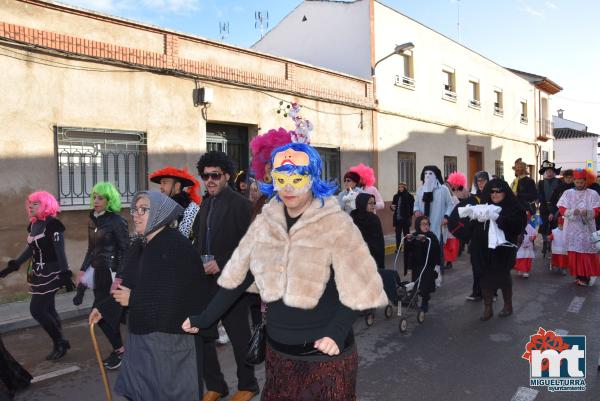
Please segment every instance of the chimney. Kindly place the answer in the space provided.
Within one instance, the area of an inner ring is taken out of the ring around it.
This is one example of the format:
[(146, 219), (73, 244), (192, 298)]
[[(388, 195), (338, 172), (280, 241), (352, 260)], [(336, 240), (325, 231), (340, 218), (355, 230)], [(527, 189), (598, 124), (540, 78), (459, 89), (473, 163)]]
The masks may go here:
[(564, 111), (563, 109), (559, 109), (557, 110), (558, 116), (561, 119), (563, 119), (563, 115)]

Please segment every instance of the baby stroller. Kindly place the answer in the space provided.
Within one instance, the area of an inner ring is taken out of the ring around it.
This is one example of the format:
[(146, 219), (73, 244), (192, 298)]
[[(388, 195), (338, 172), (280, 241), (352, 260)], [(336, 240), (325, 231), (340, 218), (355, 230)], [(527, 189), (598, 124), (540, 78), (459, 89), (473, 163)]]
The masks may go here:
[[(408, 325), (408, 318), (415, 310), (417, 323), (422, 324), (425, 319), (425, 313), (419, 306), (419, 292), (424, 272), (425, 274), (428, 264), (431, 247), (431, 239), (423, 235), (418, 235), (414, 240), (423, 240), (427, 241), (427, 251), (423, 268), (421, 270), (417, 278), (413, 282), (405, 281), (401, 282), (397, 290), (399, 298), (397, 315), (400, 319), (399, 324), (399, 329), (402, 333), (406, 332)], [(397, 254), (394, 262), (395, 266), (398, 258)]]
[[(416, 311), (416, 319), (419, 324), (423, 323), (425, 319), (425, 312), (419, 308), (419, 289), (422, 277), (427, 267), (431, 245), (431, 239), (425, 236), (416, 237), (428, 241), (427, 255), (424, 266), (416, 280), (412, 282), (406, 281), (401, 281), (398, 271), (398, 259), (401, 252), (397, 252), (394, 261), (394, 269), (387, 270), (381, 269), (378, 270), (383, 282), (384, 289), (389, 301), (383, 312), (387, 320), (393, 316), (393, 305), (397, 305), (397, 315), (400, 319), (399, 324), (399, 330), (403, 333), (407, 331), (408, 325), (408, 318), (412, 311)], [(368, 327), (373, 326), (375, 319), (375, 315), (374, 310), (370, 310), (365, 316), (365, 322)], [(399, 247), (402, 249), (404, 242), (404, 237)]]

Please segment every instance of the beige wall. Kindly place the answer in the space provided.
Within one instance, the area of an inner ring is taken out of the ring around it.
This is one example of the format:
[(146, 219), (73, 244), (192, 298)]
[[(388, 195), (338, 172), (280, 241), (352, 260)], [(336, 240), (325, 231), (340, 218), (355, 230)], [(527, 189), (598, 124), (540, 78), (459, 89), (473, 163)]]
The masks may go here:
[[(194, 173), (198, 158), (206, 149), (206, 121), (200, 108), (193, 105), (192, 92), (196, 85), (193, 80), (147, 72), (127, 72), (113, 65), (72, 60), (18, 49), (25, 61), (4, 57), (0, 58), (0, 93), (11, 94), (0, 109), (1, 132), (0, 143), (0, 268), (10, 259), (18, 255), (25, 245), (27, 219), (23, 205), (27, 194), (40, 188), (57, 195), (58, 191), (55, 126), (139, 131), (147, 133), (148, 172), (169, 164), (186, 167)], [(370, 162), (372, 153), (372, 116), (369, 110), (315, 98), (311, 91), (306, 97), (221, 83), (208, 79), (198, 79), (198, 85), (214, 89), (214, 101), (205, 111), (208, 122), (240, 124), (248, 126), (250, 135), (280, 127), (293, 128), (292, 120), (276, 113), (280, 99), (299, 102), (304, 107), (302, 115), (314, 123), (313, 145), (340, 149), (342, 169), (359, 161)], [(12, 0), (0, 0), (0, 21), (80, 36), (92, 35), (95, 40), (110, 42), (117, 39), (122, 46), (136, 46), (163, 53), (163, 35), (81, 16), (67, 14)], [(234, 49), (215, 45), (205, 52), (207, 44), (201, 41), (189, 41), (180, 38), (180, 53), (211, 65), (221, 58), (239, 68), (247, 65), (273, 80), (286, 80), (286, 68), (300, 67), (300, 73), (290, 81), (295, 91), (310, 87), (336, 87), (351, 99), (368, 104), (367, 81), (242, 51), (235, 53)], [(67, 254), (72, 269), (79, 269), (87, 244), (87, 210), (67, 210), (59, 216), (66, 226)], [(20, 272), (0, 281), (0, 299), (26, 289), (23, 266)], [(57, 68), (39, 64), (40, 58), (65, 64)], [(100, 68), (111, 72), (80, 71), (71, 68)]]
[(82, 16), (63, 12), (59, 10), (25, 3), (15, 0), (0, 0), (0, 21), (8, 21), (12, 23), (63, 34), (80, 36), (85, 39), (106, 42), (114, 45), (134, 47), (138, 49), (163, 53), (164, 43), (163, 35), (145, 30), (138, 29), (115, 23), (109, 23), (105, 20), (90, 18), (86, 18)]

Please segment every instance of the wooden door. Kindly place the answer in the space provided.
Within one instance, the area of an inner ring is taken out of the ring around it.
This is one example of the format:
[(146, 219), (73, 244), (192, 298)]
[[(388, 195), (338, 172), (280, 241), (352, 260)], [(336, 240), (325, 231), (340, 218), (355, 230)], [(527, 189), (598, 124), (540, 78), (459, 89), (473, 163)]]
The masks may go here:
[(477, 172), (483, 170), (483, 155), (481, 151), (468, 150), (468, 188), (473, 183), (474, 177)]

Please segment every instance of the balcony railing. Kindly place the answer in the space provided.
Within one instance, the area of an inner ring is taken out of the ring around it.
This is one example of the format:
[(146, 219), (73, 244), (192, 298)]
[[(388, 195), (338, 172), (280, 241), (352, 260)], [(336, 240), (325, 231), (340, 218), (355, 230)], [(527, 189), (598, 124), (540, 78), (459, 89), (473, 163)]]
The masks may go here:
[(547, 140), (552, 138), (553, 130), (553, 124), (551, 120), (543, 119), (537, 121), (538, 131), (537, 139), (543, 141), (547, 141)]
[(481, 102), (479, 100), (475, 99), (471, 99), (470, 101), (469, 99), (469, 106), (475, 108), (480, 109), (481, 105)]
[(528, 119), (526, 115), (521, 114), (520, 118), (520, 122), (524, 124), (527, 124), (528, 123)]
[(415, 82), (413, 78), (405, 76), (397, 75), (395, 77), (395, 85), (400, 86), (411, 88), (415, 88)]

